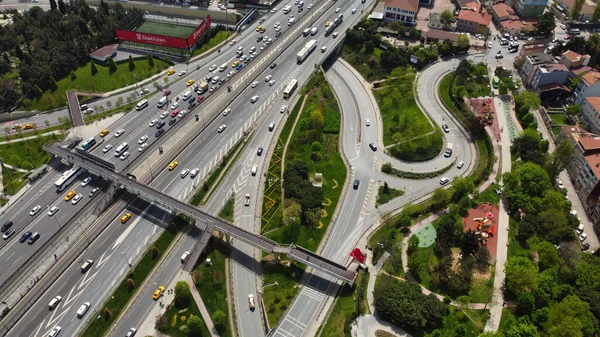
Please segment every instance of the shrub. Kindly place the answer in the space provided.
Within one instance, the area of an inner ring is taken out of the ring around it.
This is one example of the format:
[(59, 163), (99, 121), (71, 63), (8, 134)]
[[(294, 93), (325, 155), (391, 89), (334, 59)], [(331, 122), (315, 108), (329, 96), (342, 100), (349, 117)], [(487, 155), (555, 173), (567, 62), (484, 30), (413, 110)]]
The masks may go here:
[(130, 292), (134, 289), (135, 285), (135, 281), (131, 278), (128, 278), (126, 282), (127, 283), (128, 291), (130, 291)]
[(112, 312), (109, 308), (105, 308), (104, 311), (104, 316), (105, 320), (110, 320), (112, 317)]
[(160, 250), (155, 246), (153, 246), (151, 251), (152, 253), (152, 258), (155, 259), (159, 256)]

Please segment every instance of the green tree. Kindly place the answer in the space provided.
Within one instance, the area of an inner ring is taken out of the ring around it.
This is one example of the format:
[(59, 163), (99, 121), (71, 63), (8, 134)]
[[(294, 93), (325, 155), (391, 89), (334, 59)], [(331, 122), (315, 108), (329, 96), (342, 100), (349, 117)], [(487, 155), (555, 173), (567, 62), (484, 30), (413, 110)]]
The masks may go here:
[(98, 71), (97, 66), (96, 68), (95, 62), (91, 61), (90, 64), (91, 71), (91, 75), (94, 76)]
[(451, 200), (452, 196), (451, 192), (447, 190), (440, 187), (441, 188), (436, 188), (433, 193), (431, 199), (433, 203), (433, 204), (438, 205), (438, 206), (447, 204)]
[(56, 81), (53, 76), (50, 76), (50, 78), (49, 87), (52, 92), (56, 91), (58, 89), (58, 85)]
[(508, 259), (505, 265), (506, 277), (506, 287), (512, 292), (518, 295), (528, 293), (534, 289), (537, 273), (537, 269), (534, 263), (526, 257), (518, 256), (513, 256)]
[(537, 328), (534, 324), (530, 323), (528, 319), (521, 319), (518, 323), (510, 326), (504, 333), (505, 337), (540, 337), (540, 334)]
[(134, 70), (135, 68), (135, 64), (133, 60), (132, 55), (129, 55), (129, 59), (128, 64), (129, 70), (130, 72)]
[(457, 41), (456, 43), (458, 48), (461, 50), (465, 51), (469, 49), (470, 48), (470, 44), (469, 37), (465, 34), (460, 34), (457, 39)]
[(541, 104), (541, 102), (540, 98), (538, 94), (532, 91), (523, 91), (514, 96), (516, 106), (527, 106), (532, 109), (534, 109), (534, 110), (539, 108)]
[(594, 10), (594, 12), (591, 19), (592, 19), (592, 22), (596, 22), (600, 21), (600, 6), (596, 6)]
[(151, 54), (148, 54), (147, 56), (148, 64), (149, 68), (153, 68), (154, 66), (154, 62), (153, 58)]
[(558, 254), (556, 247), (552, 243), (545, 241), (542, 241), (530, 244), (531, 248), (537, 252), (538, 258), (538, 262), (539, 270), (543, 271), (550, 268), (554, 269), (558, 268), (560, 260)]
[(545, 167), (549, 177), (552, 181), (556, 179), (561, 171), (567, 167), (571, 162), (573, 151), (573, 145), (569, 139), (563, 139), (556, 147), (552, 154), (548, 156)]
[[(589, 310), (590, 308), (589, 304), (583, 301), (578, 297), (574, 295), (571, 295), (564, 298), (562, 302), (552, 305), (549, 310), (549, 316), (547, 325), (550, 336), (593, 336), (595, 331), (596, 324), (596, 320)], [(561, 333), (560, 331), (565, 329), (570, 334)]]
[(117, 71), (117, 66), (113, 58), (109, 58), (108, 60), (109, 74), (112, 74)]
[(36, 84), (34, 87), (36, 95), (39, 97), (42, 96), (43, 92), (41, 88)]
[[(580, 114), (581, 112), (581, 106), (579, 105), (569, 105), (566, 109), (566, 114), (569, 116), (576, 116)], [(596, 7), (599, 8), (600, 8), (600, 7)]]
[(538, 21), (536, 27), (539, 34), (544, 36), (547, 38), (552, 34), (556, 26), (555, 19), (554, 15), (552, 11), (546, 11), (545, 14), (544, 12)]
[(574, 20), (578, 20), (580, 19), (580, 15), (583, 5), (585, 2), (585, 0), (575, 0), (573, 7), (571, 9), (570, 18)]
[(477, 252), (479, 245), (479, 237), (474, 231), (470, 230), (468, 230), (468, 231), (464, 233), (461, 244), (461, 249), (462, 253), (466, 256), (472, 255), (476, 252)]
[(456, 177), (453, 181), (453, 185), (455, 189), (455, 192), (458, 197), (468, 196), (469, 195), (474, 191), (475, 187), (473, 180), (471, 177), (467, 176), (468, 177)]
[(283, 216), (283, 221), (285, 225), (299, 225), (301, 220), (302, 209), (300, 204), (292, 199), (285, 199), (284, 204), (288, 204), (288, 206), (284, 208), (282, 212)]
[(189, 329), (192, 334), (200, 336), (202, 334), (203, 326), (203, 321), (199, 317), (194, 315), (190, 315), (190, 316), (187, 320), (187, 325)]
[(216, 328), (221, 334), (225, 331), (227, 323), (227, 317), (225, 313), (221, 310), (217, 310), (212, 316), (213, 323), (214, 323)]
[(312, 111), (308, 120), (309, 133), (312, 140), (317, 140), (317, 141), (321, 139), (324, 125), (324, 118), (322, 114), (319, 110), (316, 109)]
[(75, 81), (77, 77), (76, 73), (73, 71), (71, 71), (70, 75), (70, 79), (71, 81)]
[(447, 25), (454, 21), (454, 16), (451, 10), (445, 10), (440, 14), (440, 18), (443, 23)]
[(190, 285), (185, 281), (180, 281), (178, 282), (177, 282), (174, 289), (175, 291), (175, 299), (178, 300), (185, 301), (189, 301), (191, 294)]

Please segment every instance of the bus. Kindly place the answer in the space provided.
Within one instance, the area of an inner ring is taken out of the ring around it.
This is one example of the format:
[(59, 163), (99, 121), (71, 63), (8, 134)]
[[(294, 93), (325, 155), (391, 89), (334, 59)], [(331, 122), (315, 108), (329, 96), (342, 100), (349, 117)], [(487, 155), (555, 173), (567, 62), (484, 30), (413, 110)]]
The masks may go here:
[(493, 79), (493, 88), (497, 89), (499, 85), (499, 78), (496, 76), (494, 76)]
[(285, 89), (283, 94), (285, 99), (289, 99), (289, 98), (293, 93), (297, 87), (298, 86), (298, 82), (296, 79), (292, 79), (292, 80), (287, 86)]
[(91, 137), (91, 138), (82, 143), (83, 144), (79, 147), (83, 150), (88, 150), (96, 144), (96, 140), (95, 137)]
[(83, 170), (78, 166), (73, 166), (70, 170), (66, 171), (55, 183), (56, 188), (58, 192), (62, 191), (67, 187), (81, 174)]
[(127, 143), (125, 142), (124, 142), (116, 149), (115, 153), (115, 157), (118, 157), (124, 153), (129, 147)]

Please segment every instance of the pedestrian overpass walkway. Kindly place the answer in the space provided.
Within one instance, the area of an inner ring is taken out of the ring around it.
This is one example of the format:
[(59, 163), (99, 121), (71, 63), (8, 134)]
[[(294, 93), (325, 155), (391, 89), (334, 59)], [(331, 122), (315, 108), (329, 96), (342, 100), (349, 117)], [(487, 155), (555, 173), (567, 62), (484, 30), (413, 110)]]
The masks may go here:
[[(114, 164), (95, 155), (82, 150), (70, 151), (56, 143), (46, 145), (45, 149), (54, 155), (81, 167), (95, 174), (115, 183), (119, 186), (140, 197), (185, 215), (203, 224), (199, 225), (208, 229), (214, 228), (222, 233), (251, 245), (266, 252), (287, 254), (291, 258), (311, 267), (322, 271), (352, 285), (358, 273), (301, 247), (295, 246), (282, 246), (272, 240), (237, 227), (231, 223), (207, 213), (196, 207), (171, 197), (151, 187), (137, 182), (133, 176), (128, 176), (115, 172)], [(196, 246), (204, 247), (206, 243), (202, 243)], [(200, 235), (199, 239), (205, 238), (205, 235)]]

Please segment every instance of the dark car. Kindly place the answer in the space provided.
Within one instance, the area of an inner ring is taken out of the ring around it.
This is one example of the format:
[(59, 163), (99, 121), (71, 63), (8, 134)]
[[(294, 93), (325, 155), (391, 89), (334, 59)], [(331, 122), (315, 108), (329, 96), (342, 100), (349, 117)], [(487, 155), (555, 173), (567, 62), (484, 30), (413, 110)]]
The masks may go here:
[(359, 179), (356, 179), (354, 180), (353, 189), (357, 190), (359, 186), (360, 182)]
[(582, 249), (585, 251), (587, 251), (590, 247), (589, 243), (585, 243), (582, 245)]
[(263, 36), (259, 36), (257, 39), (257, 42), (261, 42), (263, 40)]
[(259, 147), (257, 151), (257, 155), (260, 156), (262, 155), (263, 151), (263, 147)]
[(270, 69), (274, 69), (277, 65), (276, 63), (272, 63), (270, 66)]
[(197, 103), (194, 101), (195, 102), (191, 102), (188, 107), (188, 110), (191, 110), (196, 107)]
[(23, 234), (22, 235), (19, 240), (20, 243), (22, 243), (26, 241), (32, 234), (32, 232), (30, 231), (28, 231)]
[(372, 151), (377, 151), (377, 145), (374, 143), (369, 143), (369, 147), (370, 147)]
[(165, 131), (165, 129), (160, 129), (155, 133), (155, 137), (157, 137), (157, 138), (161, 136)]
[(39, 239), (40, 235), (38, 232), (36, 232), (32, 234), (28, 241), (28, 244), (33, 244)]
[(218, 82), (219, 85), (222, 85), (225, 81), (225, 79), (220, 79)]
[(0, 229), (1, 232), (5, 232), (8, 229), (13, 226), (13, 222), (9, 220), (5, 223), (4, 223)]
[(170, 126), (176, 123), (177, 121), (177, 119), (175, 118), (171, 119), (169, 122), (169, 126)]
[(169, 96), (171, 94), (171, 90), (166, 90), (163, 92), (163, 96)]
[(158, 129), (160, 129), (166, 125), (164, 124), (166, 124), (164, 120), (163, 120), (159, 121), (159, 122), (156, 127)]
[(443, 124), (442, 126), (442, 130), (443, 128), (444, 132), (449, 133), (450, 131), (450, 129), (448, 125), (447, 124)]

